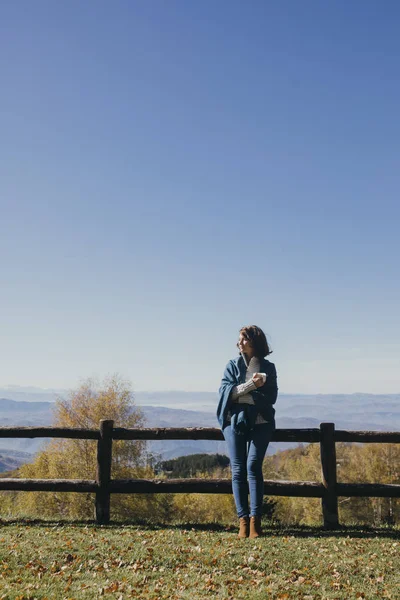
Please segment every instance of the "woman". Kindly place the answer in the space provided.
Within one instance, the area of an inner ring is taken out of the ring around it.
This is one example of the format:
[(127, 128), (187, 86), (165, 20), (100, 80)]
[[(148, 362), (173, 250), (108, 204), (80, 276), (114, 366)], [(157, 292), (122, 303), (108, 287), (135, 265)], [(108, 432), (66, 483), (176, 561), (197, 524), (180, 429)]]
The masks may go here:
[[(264, 358), (271, 353), (264, 333), (258, 326), (252, 325), (241, 328), (239, 335), (238, 347), (240, 354), (237, 358), (230, 360), (226, 367), (219, 391), (219, 400), (217, 415), (229, 452), (231, 465), (233, 494), (239, 519), (239, 537), (257, 538), (261, 535), (261, 520), (264, 488), (262, 468), (263, 459), (275, 428), (275, 411), (272, 405), (276, 402), (278, 390), (275, 365)], [(250, 509), (248, 499), (248, 490), (250, 494)]]

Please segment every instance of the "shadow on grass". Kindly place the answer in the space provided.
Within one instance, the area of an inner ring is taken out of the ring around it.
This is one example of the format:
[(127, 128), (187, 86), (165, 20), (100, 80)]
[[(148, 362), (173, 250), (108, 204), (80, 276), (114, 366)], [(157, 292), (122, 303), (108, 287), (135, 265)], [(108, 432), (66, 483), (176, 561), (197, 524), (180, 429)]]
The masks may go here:
[[(183, 530), (216, 532), (237, 534), (237, 526), (214, 523), (205, 523), (201, 524), (191, 523), (162, 523), (139, 520), (114, 521), (107, 525), (98, 525), (92, 520), (81, 520), (77, 521), (63, 520), (21, 519), (0, 520), (0, 527), (15, 526), (44, 527), (68, 527), (83, 528), (88, 527), (108, 529), (130, 528), (134, 530), (140, 529), (150, 531), (168, 530), (175, 531)], [(293, 525), (285, 525), (268, 522), (263, 522), (264, 537), (286, 537), (291, 536), (299, 538), (307, 538), (311, 537), (318, 538), (336, 537), (341, 538), (349, 537), (354, 538), (369, 538), (374, 537), (396, 539), (400, 539), (400, 528), (387, 526), (374, 527), (367, 525), (344, 525), (332, 530), (325, 529), (321, 526)]]

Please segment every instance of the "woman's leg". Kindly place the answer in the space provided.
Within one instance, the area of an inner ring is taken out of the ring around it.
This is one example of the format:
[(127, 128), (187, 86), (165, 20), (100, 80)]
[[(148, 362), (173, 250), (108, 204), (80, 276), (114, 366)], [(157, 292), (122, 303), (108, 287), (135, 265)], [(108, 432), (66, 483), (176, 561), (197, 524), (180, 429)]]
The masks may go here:
[(227, 443), (230, 458), (232, 477), (232, 487), (237, 513), (239, 518), (249, 516), (248, 492), (247, 475), (246, 463), (247, 447), (246, 436), (234, 434), (229, 424), (222, 432)]
[(262, 469), (262, 465), (265, 454), (275, 428), (274, 424), (270, 423), (255, 425), (250, 441), (247, 463), (250, 497), (250, 515), (253, 516), (261, 517), (262, 513), (264, 487), (264, 483)]

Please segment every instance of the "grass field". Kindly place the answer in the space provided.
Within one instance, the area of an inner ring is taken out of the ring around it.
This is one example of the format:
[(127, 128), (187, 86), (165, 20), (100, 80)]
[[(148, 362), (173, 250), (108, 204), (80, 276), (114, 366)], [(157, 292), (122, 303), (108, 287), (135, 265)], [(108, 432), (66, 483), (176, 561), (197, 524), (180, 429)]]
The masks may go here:
[(347, 528), (333, 533), (316, 528), (278, 529), (272, 526), (267, 527), (265, 537), (257, 540), (237, 540), (236, 529), (183, 526), (177, 527), (118, 525), (102, 527), (91, 524), (49, 523), (2, 523), (0, 527), (0, 599), (80, 599), (107, 598), (180, 599), (221, 598), (234, 600), (242, 598), (288, 600), (294, 598), (304, 600), (378, 598), (400, 599), (400, 529)]

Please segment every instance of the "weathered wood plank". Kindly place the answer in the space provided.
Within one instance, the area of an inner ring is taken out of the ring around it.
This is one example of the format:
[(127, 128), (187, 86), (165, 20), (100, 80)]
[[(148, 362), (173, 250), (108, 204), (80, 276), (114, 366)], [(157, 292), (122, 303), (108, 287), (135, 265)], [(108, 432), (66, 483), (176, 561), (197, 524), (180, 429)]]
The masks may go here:
[(96, 480), (98, 484), (98, 489), (96, 493), (95, 510), (95, 516), (97, 524), (108, 524), (110, 520), (110, 483), (111, 477), (112, 447), (113, 420), (100, 420), (100, 439), (98, 440), (97, 455), (97, 461)]
[[(232, 493), (232, 484), (230, 479), (191, 479), (146, 479), (112, 480), (110, 483), (110, 489), (112, 493), (210, 493), (217, 494)], [(322, 497), (324, 492), (324, 488), (322, 484), (316, 482), (300, 481), (280, 481), (264, 480), (264, 495), (294, 496), (305, 497)]]
[(355, 497), (385, 497), (400, 498), (400, 485), (396, 484), (348, 483), (337, 483), (336, 489), (338, 496)]
[(92, 439), (96, 440), (99, 439), (99, 431), (97, 430), (81, 428), (67, 428), (49, 427), (0, 427), (0, 438), (44, 438), (48, 437), (59, 438), (86, 439)]
[[(114, 480), (110, 482), (110, 492), (117, 493), (232, 493), (231, 480), (227, 479), (212, 480), (196, 479), (167, 479), (157, 480), (140, 479), (136, 480)], [(89, 492), (94, 493), (98, 491), (98, 485), (95, 480), (33, 479), (11, 478), (0, 478), (0, 491), (50, 491), (73, 492)], [(264, 480), (264, 495), (296, 496), (301, 497), (322, 497), (324, 493), (324, 487), (319, 482), (299, 481), (284, 481)], [(400, 484), (377, 484), (337, 483), (336, 488), (337, 495), (343, 497), (400, 497)]]
[(322, 498), (322, 507), (324, 527), (328, 529), (337, 528), (339, 524), (338, 509), (338, 501), (336, 491), (337, 474), (336, 467), (335, 431), (335, 427), (333, 423), (321, 423), (320, 428), (321, 435), (320, 446), (321, 465), (322, 475), (322, 482), (325, 489), (325, 492)]
[[(192, 440), (224, 440), (222, 433), (219, 428), (205, 428), (194, 427), (192, 428), (114, 428), (113, 439), (129, 440), (154, 440), (158, 439), (167, 440), (187, 439)], [(0, 427), (0, 438), (27, 438), (46, 437), (80, 439), (91, 439), (98, 440), (100, 435), (98, 430), (83, 428), (63, 428), (47, 426), (39, 427), (23, 427)], [(400, 443), (400, 432), (358, 431), (335, 430), (335, 442), (393, 443)], [(271, 441), (280, 442), (320, 442), (320, 430), (313, 428), (305, 429), (276, 429)]]
[(33, 479), (11, 478), (0, 478), (0, 490), (13, 491), (34, 491), (65, 492), (96, 492), (98, 488), (97, 482), (93, 480), (63, 479)]
[(367, 431), (357, 431), (335, 430), (335, 442), (350, 442), (373, 443), (400, 443), (400, 432), (389, 432)]
[[(118, 440), (219, 440), (223, 441), (224, 437), (220, 429), (216, 428), (197, 427), (195, 428), (114, 428), (113, 433), (113, 439)], [(278, 429), (273, 434), (272, 441), (289, 442), (319, 442), (320, 438), (320, 429)]]

